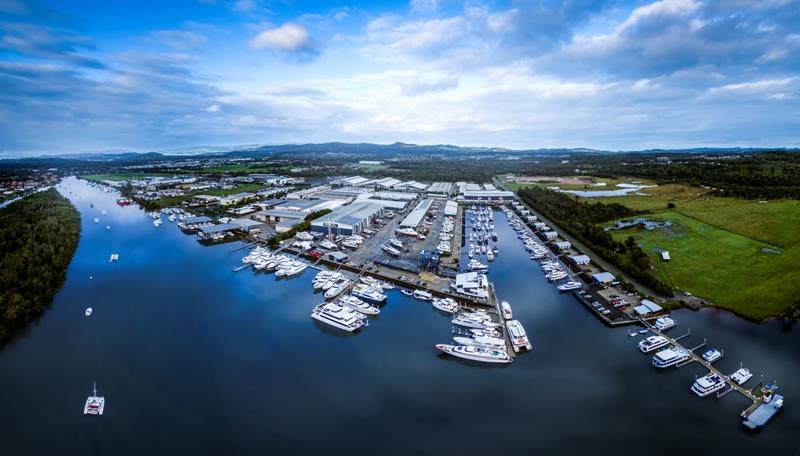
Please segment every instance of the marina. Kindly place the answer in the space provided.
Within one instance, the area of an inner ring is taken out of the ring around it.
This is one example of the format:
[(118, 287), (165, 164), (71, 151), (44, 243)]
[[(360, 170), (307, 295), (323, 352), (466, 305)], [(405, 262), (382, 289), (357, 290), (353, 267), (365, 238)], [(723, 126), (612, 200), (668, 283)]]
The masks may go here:
[[(684, 425), (673, 429), (671, 451), (776, 451), (794, 444), (793, 431), (800, 419), (790, 402), (753, 437), (744, 431), (742, 410), (756, 403), (739, 393), (717, 400), (699, 401), (689, 389), (693, 381), (711, 371), (700, 360), (664, 372), (648, 366), (651, 356), (642, 357), (624, 328), (605, 327), (573, 294), (563, 294), (550, 283), (497, 211), (494, 222), (500, 252), (486, 272), (495, 293), (513, 307), (513, 313), (535, 344), (533, 351), (491, 370), (492, 364), (460, 358), (436, 349), (453, 330), (452, 316), (401, 292), (420, 286), (396, 277), (378, 316), (367, 316), (370, 325), (350, 333), (309, 317), (324, 298), (312, 283), (322, 263), (288, 280), (252, 268), (232, 273), (249, 251), (230, 252), (241, 243), (203, 247), (170, 225), (157, 230), (136, 205), (108, 207), (115, 195), (96, 195), (89, 189), (74, 201), (82, 212), (93, 214), (88, 206), (90, 194), (97, 208), (107, 209), (115, 230), (108, 231), (84, 217), (84, 237), (70, 269), (69, 280), (35, 330), (13, 342), (0, 356), (0, 369), (10, 374), (0, 380), (0, 400), (11, 401), (24, 392), (35, 394), (34, 407), (3, 419), (2, 426), (20, 437), (9, 445), (12, 452), (57, 452), (53, 443), (35, 438), (21, 423), (35, 418), (39, 410), (62, 410), (44, 428), (56, 440), (71, 439), (76, 448), (112, 449), (122, 437), (131, 442), (124, 454), (141, 454), (153, 445), (175, 452), (199, 452), (226, 447), (231, 438), (278, 452), (331, 452), (324, 440), (333, 436), (359, 438), (361, 451), (377, 451), (389, 442), (402, 452), (515, 450), (525, 446), (545, 452), (558, 451), (557, 433), (567, 421), (584, 429), (599, 453), (622, 451), (634, 445), (647, 445), (662, 435), (659, 429), (639, 426), (641, 417), (656, 410), (662, 420), (683, 421), (689, 412), (702, 420), (706, 439), (693, 439), (697, 429)], [(733, 374), (743, 360), (754, 375), (747, 386), (778, 378), (784, 398), (800, 397), (800, 391), (790, 380), (800, 374), (794, 360), (800, 343), (796, 330), (782, 331), (779, 323), (754, 325), (721, 311), (673, 311), (678, 337), (688, 328), (727, 352), (713, 367)], [(474, 429), (475, 442), (465, 443), (459, 437), (472, 418), (457, 412), (447, 413), (448, 423), (434, 431), (414, 424), (421, 408), (443, 410), (467, 407), (481, 414), (487, 424), (523, 421), (543, 435), (532, 443), (515, 425)], [(100, 420), (74, 420), (95, 377), (108, 407)], [(460, 328), (478, 343), (492, 344), (497, 328)], [(29, 385), (29, 378), (48, 378), (65, 371), (79, 373), (45, 389)], [(499, 310), (456, 296), (457, 301), (492, 313), (494, 322), (502, 320)], [(614, 404), (625, 404), (626, 410), (610, 423), (603, 418)], [(264, 428), (264, 422), (279, 423), (286, 439)], [(37, 361), (55, 345), (61, 345), (59, 356)], [(121, 260), (112, 266), (108, 262), (108, 251), (119, 251)], [(310, 425), (320, 430), (313, 442), (305, 437)], [(492, 401), (474, 392), (493, 387)], [(420, 434), (418, 443), (407, 440), (409, 428)], [(198, 433), (198, 427), (212, 425), (220, 432)], [(81, 313), (90, 304), (96, 311), (88, 320)], [(209, 362), (217, 366), (214, 379), (207, 376)], [(697, 346), (694, 336), (677, 341)], [(141, 397), (161, 397), (158, 406)], [(430, 288), (434, 298), (451, 296)], [(225, 425), (232, 419), (238, 424), (235, 432)], [(360, 273), (341, 267), (354, 280)], [(153, 254), (159, 259), (155, 269), (148, 258)], [(362, 421), (365, 413), (379, 419)], [(302, 418), (289, 411), (303, 409)], [(326, 378), (327, 382), (300, 380)], [(165, 406), (173, 415), (161, 414)]]

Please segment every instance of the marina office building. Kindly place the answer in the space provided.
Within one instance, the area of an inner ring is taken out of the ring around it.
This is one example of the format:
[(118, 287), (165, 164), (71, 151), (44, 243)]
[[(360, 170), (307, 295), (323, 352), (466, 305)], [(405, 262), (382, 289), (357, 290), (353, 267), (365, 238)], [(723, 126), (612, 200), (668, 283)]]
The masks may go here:
[(311, 222), (310, 231), (320, 233), (346, 236), (360, 233), (363, 229), (368, 227), (372, 220), (383, 215), (384, 209), (383, 205), (371, 202), (362, 201), (338, 208), (331, 212)]

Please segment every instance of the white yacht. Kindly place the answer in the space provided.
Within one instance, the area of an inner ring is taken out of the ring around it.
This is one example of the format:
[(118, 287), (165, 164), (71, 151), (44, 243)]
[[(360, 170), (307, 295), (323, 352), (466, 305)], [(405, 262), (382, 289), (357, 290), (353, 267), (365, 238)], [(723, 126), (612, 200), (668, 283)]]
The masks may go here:
[(356, 297), (366, 300), (378, 303), (384, 302), (387, 298), (385, 294), (370, 286), (363, 284), (357, 284), (352, 290), (351, 294)]
[(715, 348), (712, 348), (703, 353), (702, 358), (708, 362), (708, 363), (712, 363), (716, 361), (722, 357), (723, 356), (722, 352)]
[(398, 256), (402, 253), (401, 252), (393, 247), (387, 244), (381, 244), (381, 249), (385, 252), (393, 256)]
[(394, 238), (392, 238), (388, 240), (389, 244), (398, 249), (402, 249), (404, 246), (402, 242)]
[(318, 243), (319, 247), (329, 250), (333, 250), (338, 248), (336, 244), (328, 240), (323, 240)]
[(656, 320), (655, 324), (655, 328), (662, 332), (672, 328), (676, 326), (676, 321), (669, 317), (661, 317)]
[(92, 307), (87, 307), (85, 311), (85, 316), (87, 317), (91, 316), (93, 311)]
[(161, 226), (162, 222), (160, 218), (158, 218), (153, 221), (153, 225), (157, 228)]
[(176, 218), (177, 217), (173, 214), (172, 214), (168, 216), (168, 221), (171, 222), (175, 222)]
[(93, 381), (93, 391), (92, 395), (88, 397), (85, 403), (84, 410), (84, 414), (93, 415), (102, 415), (104, 411), (104, 397), (99, 397), (97, 394), (96, 385)]
[(504, 319), (509, 320), (513, 318), (513, 315), (512, 310), (510, 304), (506, 301), (502, 301), (501, 303), (501, 307)]
[(498, 327), (500, 324), (492, 322), (490, 317), (484, 315), (466, 314), (458, 314), (451, 320), (452, 324), (468, 328), (483, 329), (490, 329)]
[(296, 275), (302, 272), (307, 268), (306, 264), (300, 261), (291, 261), (281, 265), (281, 268), (276, 271), (276, 277), (291, 277)]
[(521, 349), (532, 350), (532, 345), (528, 338), (524, 328), (518, 320), (511, 320), (506, 323), (506, 325), (511, 342), (515, 352), (517, 352)]
[(381, 310), (374, 306), (368, 304), (362, 300), (356, 297), (351, 295), (347, 295), (339, 299), (336, 303), (350, 307), (359, 312), (366, 315), (378, 315)]
[(311, 315), (312, 318), (329, 325), (349, 332), (352, 332), (366, 324), (366, 316), (348, 307), (344, 307), (335, 303), (323, 303), (315, 307)]
[(737, 385), (741, 385), (748, 381), (753, 375), (748, 368), (740, 368), (730, 376), (730, 379), (736, 383)]
[(94, 223), (98, 223), (100, 222), (99, 218), (94, 218)]
[(415, 290), (412, 295), (415, 298), (419, 300), (426, 301), (431, 301), (433, 297), (430, 293), (422, 290)]
[(400, 234), (408, 236), (418, 236), (418, 233), (414, 230), (410, 228), (399, 228), (395, 230), (398, 234)]
[(488, 266), (479, 262), (479, 261), (473, 259), (468, 262), (467, 268), (471, 271), (484, 271), (488, 270)]
[(103, 215), (107, 215), (108, 211), (107, 213), (107, 210), (102, 210), (101, 213)]
[(119, 255), (116, 253), (114, 253), (110, 255), (110, 262), (114, 262), (118, 261)]
[(329, 282), (337, 279), (341, 277), (341, 274), (329, 271), (322, 270), (314, 278), (312, 282), (312, 287), (316, 290), (321, 290)]
[(694, 393), (700, 397), (703, 397), (720, 390), (726, 386), (726, 383), (722, 377), (714, 372), (700, 378), (698, 378), (692, 386), (691, 389)]
[(657, 352), (652, 359), (652, 366), (659, 368), (665, 368), (677, 365), (678, 364), (691, 358), (691, 355), (688, 350), (680, 347), (670, 347), (670, 348)]
[(511, 363), (513, 360), (505, 350), (472, 346), (457, 346), (445, 344), (437, 344), (436, 347), (441, 351), (448, 354), (465, 359), (481, 362), (494, 363)]
[(444, 312), (451, 313), (457, 312), (459, 308), (459, 304), (453, 299), (448, 297), (448, 298), (432, 298), (432, 304), (435, 308)]
[(506, 345), (505, 340), (501, 338), (497, 338), (483, 335), (474, 337), (456, 336), (453, 339), (455, 343), (466, 346), (475, 346), (491, 348), (505, 349)]
[(638, 343), (639, 349), (642, 353), (648, 353), (667, 345), (670, 342), (665, 337), (661, 336), (657, 336), (653, 335), (655, 336), (650, 336), (643, 340)]
[(324, 295), (326, 299), (332, 299), (340, 294), (348, 287), (352, 284), (351, 280), (345, 277), (341, 277), (333, 283)]
[(494, 261), (495, 257), (492, 251), (490, 249), (488, 252), (487, 250), (486, 256), (488, 261)]
[(579, 282), (574, 280), (570, 280), (570, 281), (564, 283), (557, 286), (558, 291), (570, 291), (582, 288), (583, 285)]

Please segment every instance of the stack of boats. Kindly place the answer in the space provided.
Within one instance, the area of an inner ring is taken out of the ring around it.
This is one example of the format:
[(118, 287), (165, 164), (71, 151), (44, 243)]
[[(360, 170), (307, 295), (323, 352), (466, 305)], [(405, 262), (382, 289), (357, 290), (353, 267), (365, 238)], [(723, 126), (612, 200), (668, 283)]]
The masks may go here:
[(568, 278), (569, 276), (560, 263), (556, 260), (549, 260), (541, 263), (542, 270), (545, 272), (545, 276), (548, 281), (554, 282), (558, 282)]
[(504, 302), (503, 311), (504, 323), (495, 322), (490, 314), (485, 309), (477, 309), (473, 310), (461, 309), (454, 315), (451, 321), (454, 326), (453, 344), (438, 344), (437, 348), (443, 352), (453, 356), (475, 361), (491, 363), (510, 363), (514, 359), (508, 354), (506, 341), (503, 337), (503, 328), (507, 331), (513, 350), (517, 352), (523, 349), (531, 350), (532, 346), (523, 327), (519, 321), (511, 319), (512, 314), (510, 305)]
[(453, 217), (446, 217), (443, 222), (439, 235), (439, 243), (434, 249), (441, 254), (450, 253), (451, 249), (450, 243), (453, 237), (452, 233), (454, 229), (455, 223)]

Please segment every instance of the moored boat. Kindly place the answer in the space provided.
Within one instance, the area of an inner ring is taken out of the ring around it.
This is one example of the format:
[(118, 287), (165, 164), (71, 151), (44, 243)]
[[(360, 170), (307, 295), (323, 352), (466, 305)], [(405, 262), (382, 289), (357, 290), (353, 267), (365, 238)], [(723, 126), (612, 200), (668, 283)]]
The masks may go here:
[(472, 346), (458, 346), (446, 344), (437, 344), (436, 348), (443, 352), (457, 357), (474, 361), (490, 363), (511, 363), (513, 360), (505, 350)]

